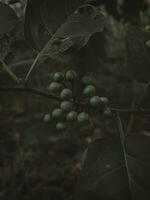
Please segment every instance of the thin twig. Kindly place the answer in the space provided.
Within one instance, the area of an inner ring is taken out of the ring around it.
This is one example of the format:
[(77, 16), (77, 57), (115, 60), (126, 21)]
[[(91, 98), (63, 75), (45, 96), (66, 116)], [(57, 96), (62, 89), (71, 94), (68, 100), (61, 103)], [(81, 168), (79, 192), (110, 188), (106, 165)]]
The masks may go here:
[(19, 67), (23, 65), (31, 65), (33, 63), (34, 59), (30, 59), (28, 60), (22, 60), (15, 63), (12, 63), (10, 66), (13, 68)]
[[(30, 93), (36, 95), (42, 96), (46, 98), (58, 101), (62, 101), (62, 99), (60, 97), (53, 94), (48, 93), (44, 91), (34, 88), (26, 86), (21, 86), (17, 87), (0, 87), (0, 92), (5, 92), (3, 93), (10, 92), (14, 92), (25, 93), (23, 92)], [(150, 109), (132, 109), (116, 108), (110, 107), (111, 112), (113, 113), (120, 112), (120, 113), (133, 114), (141, 113), (142, 114), (150, 114)], [(80, 106), (85, 106), (85, 105), (79, 102), (76, 102), (74, 103)], [(100, 113), (99, 112), (96, 108), (95, 112), (96, 112)]]
[(31, 72), (32, 72), (40, 57), (45, 56), (47, 55), (44, 54), (46, 50), (47, 50), (50, 45), (52, 41), (53, 37), (51, 37), (51, 38), (46, 44), (43, 48), (37, 55), (32, 64), (28, 72), (27, 73), (27, 74), (24, 81), (26, 84), (31, 74)]
[[(135, 114), (133, 113), (131, 113), (129, 117), (129, 121), (127, 125), (126, 134), (127, 136), (129, 134), (132, 128), (135, 117)], [(131, 107), (131, 109), (134, 109), (136, 104), (135, 105), (136, 101), (136, 95), (135, 95), (132, 102)]]
[(40, 57), (42, 56), (41, 53), (39, 53), (34, 60), (25, 78), (25, 82), (27, 82), (30, 76), (30, 75), (34, 68)]
[(61, 101), (61, 98), (55, 95), (45, 92), (42, 91), (38, 89), (29, 87), (21, 86), (17, 87), (10, 87), (4, 88), (6, 87), (0, 87), (0, 92), (13, 92), (26, 93), (30, 93), (36, 95), (43, 96), (43, 97), (59, 101)]
[[(30, 68), (26, 76), (24, 81), (25, 81), (26, 84), (31, 74), (31, 72), (32, 72), (40, 57), (47, 56), (52, 55), (50, 56), (54, 55), (53, 56), (57, 54), (57, 51), (51, 52), (45, 52), (49, 49), (50, 49), (51, 46), (55, 37), (55, 33), (45, 45), (41, 51), (39, 52)], [(69, 39), (70, 37), (71, 36), (64, 38), (63, 41), (64, 43), (64, 41)]]
[(20, 84), (21, 80), (21, 79), (16, 76), (8, 66), (3, 60), (0, 56), (0, 62), (5, 71), (7, 71), (7, 72), (14, 81), (18, 84)]
[(114, 108), (110, 108), (110, 110), (114, 113), (118, 112), (123, 113), (132, 114), (141, 113), (146, 114), (150, 114), (150, 109), (126, 109), (122, 108), (124, 109)]
[(126, 154), (125, 138), (125, 134), (123, 128), (122, 122), (121, 120), (120, 113), (118, 112), (116, 112), (116, 120), (118, 128), (120, 135), (121, 143), (124, 157), (126, 169), (127, 173), (128, 179), (129, 188), (131, 189), (131, 180), (130, 173), (128, 165), (128, 162)]

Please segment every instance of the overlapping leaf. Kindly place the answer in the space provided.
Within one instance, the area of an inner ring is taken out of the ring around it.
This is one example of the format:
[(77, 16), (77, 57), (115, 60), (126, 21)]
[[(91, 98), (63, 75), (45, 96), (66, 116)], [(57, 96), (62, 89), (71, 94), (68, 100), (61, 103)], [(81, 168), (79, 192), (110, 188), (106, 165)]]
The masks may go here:
[(95, 141), (89, 148), (87, 156), (79, 184), (76, 199), (96, 200), (142, 200), (150, 200), (150, 138), (143, 135), (137, 135), (126, 138), (125, 143), (125, 153), (119, 139), (108, 138)]
[(25, 35), (27, 40), (31, 47), (40, 50), (46, 42), (51, 38), (52, 34), (54, 34), (58, 27), (66, 20), (67, 16), (71, 14), (76, 8), (78, 6), (84, 1), (82, 0), (75, 1), (71, 0), (65, 0), (61, 1), (57, 0), (50, 0), (52, 1), (46, 0), (28, 0), (26, 9), (25, 22)]
[(45, 53), (49, 54), (50, 57), (57, 59), (65, 53), (66, 55), (75, 54), (76, 51), (85, 46), (88, 42), (91, 36), (95, 33), (100, 32), (103, 30), (104, 26), (105, 18), (100, 9), (96, 7), (89, 5), (84, 5), (80, 7), (73, 13), (73, 14), (68, 17), (66, 21), (56, 32), (53, 36), (53, 37), (49, 42), (44, 52)]
[(127, 57), (127, 64), (126, 68), (129, 75), (134, 79), (141, 82), (149, 82), (150, 80), (150, 48), (146, 45), (148, 40), (150, 40), (150, 31), (146, 31), (134, 26), (129, 26), (127, 32), (126, 39)]
[(8, 33), (15, 28), (17, 21), (17, 17), (15, 13), (12, 8), (5, 4), (0, 2), (0, 37), (4, 36), (3, 35)]
[[(33, 47), (39, 46), (43, 46), (44, 42), (42, 42), (42, 45), (37, 45), (40, 44), (40, 40), (43, 32), (44, 35), (44, 30), (48, 31), (49, 36), (49, 40), (42, 51), (43, 54), (48, 54), (49, 56), (57, 59), (61, 55), (68, 50), (73, 49), (79, 49), (87, 44), (88, 40), (94, 33), (102, 31), (104, 26), (104, 16), (99, 8), (91, 5), (90, 4), (86, 4), (77, 8), (81, 4), (82, 0), (72, 4), (72, 1), (63, 1), (62, 8), (59, 4), (59, 8), (55, 5), (57, 1), (53, 1), (49, 2), (45, 0), (42, 2), (39, 0), (36, 6), (34, 0), (28, 2), (28, 5), (26, 11), (26, 17), (25, 30), (27, 40), (33, 44)], [(57, 12), (59, 12), (58, 17), (60, 19), (57, 19)], [(40, 35), (39, 30), (43, 30)], [(55, 12), (51, 11), (55, 8)], [(72, 7), (69, 9), (69, 5)], [(45, 40), (47, 41), (47, 37)]]
[(77, 7), (84, 3), (84, 0), (75, 0), (77, 1), (69, 0), (61, 0), (63, 1), (58, 0), (54, 0), (48, 1), (50, 0), (44, 0), (40, 7), (40, 13), (43, 20), (43, 22), (48, 30), (51, 34), (54, 34), (57, 30), (65, 21), (70, 14), (72, 14)]
[[(79, 49), (80, 49), (86, 45), (89, 40), (94, 34), (98, 32), (102, 32), (104, 28), (105, 18), (103, 13), (99, 7), (96, 7), (89, 4), (85, 4), (85, 5), (79, 7), (66, 19), (65, 23), (60, 26), (57, 30), (49, 39), (44, 46), (43, 43), (38, 46), (38, 49), (41, 49), (39, 53), (35, 59), (29, 71), (26, 76), (26, 81), (27, 81), (30, 75), (39, 59), (40, 58), (45, 55), (57, 60), (68, 62), (75, 56)], [(36, 42), (37, 40), (40, 44), (40, 37), (38, 29), (39, 31), (39, 25), (38, 27), (36, 23), (35, 25), (35, 35), (31, 28), (32, 27), (32, 23), (31, 16), (32, 7), (34, 7), (33, 1), (32, 1), (27, 2), (29, 3), (27, 7), (26, 16), (25, 30), (28, 30), (28, 26), (29, 27), (29, 31), (26, 35), (27, 40), (36, 47)], [(39, 1), (38, 10), (40, 4), (40, 0)], [(35, 11), (37, 15), (36, 8), (35, 10)], [(34, 37), (34, 35), (39, 37)], [(33, 24), (34, 26), (34, 21)], [(31, 40), (30, 38), (31, 35)]]

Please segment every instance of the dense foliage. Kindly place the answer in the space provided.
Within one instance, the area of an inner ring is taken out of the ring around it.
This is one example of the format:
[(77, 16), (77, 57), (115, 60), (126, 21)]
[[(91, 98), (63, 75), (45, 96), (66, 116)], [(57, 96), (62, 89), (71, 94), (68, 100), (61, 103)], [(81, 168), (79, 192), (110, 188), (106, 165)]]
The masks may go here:
[(39, 0), (0, 0), (0, 198), (6, 200), (59, 200), (85, 200), (126, 200), (150, 200), (150, 101), (150, 0)]

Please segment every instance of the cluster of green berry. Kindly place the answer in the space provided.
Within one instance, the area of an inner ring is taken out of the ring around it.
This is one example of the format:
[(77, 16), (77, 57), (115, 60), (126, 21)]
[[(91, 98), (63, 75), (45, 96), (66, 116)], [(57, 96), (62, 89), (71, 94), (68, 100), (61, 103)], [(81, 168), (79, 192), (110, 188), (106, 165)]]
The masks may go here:
[[(85, 108), (92, 107), (96, 108), (101, 107), (106, 107), (106, 104), (107, 106), (109, 102), (106, 97), (102, 97), (96, 96), (96, 89), (94, 85), (93, 86), (93, 81), (91, 77), (87, 76), (82, 77), (81, 80), (81, 84), (83, 87), (81, 95), (80, 102), (77, 101), (75, 97), (73, 84), (74, 86), (75, 81), (77, 81), (77, 73), (73, 70), (69, 70), (64, 74), (60, 72), (55, 73), (53, 77), (53, 82), (49, 85), (48, 89), (53, 93), (60, 97), (61, 102), (60, 103), (59, 108), (53, 110), (51, 114), (49, 114), (45, 115), (44, 120), (45, 122), (52, 120), (52, 119), (56, 121), (56, 130), (61, 131), (62, 131), (67, 127), (68, 123), (77, 122), (81, 123), (79, 124), (84, 124), (89, 121), (89, 115)], [(83, 105), (83, 110), (82, 108)]]

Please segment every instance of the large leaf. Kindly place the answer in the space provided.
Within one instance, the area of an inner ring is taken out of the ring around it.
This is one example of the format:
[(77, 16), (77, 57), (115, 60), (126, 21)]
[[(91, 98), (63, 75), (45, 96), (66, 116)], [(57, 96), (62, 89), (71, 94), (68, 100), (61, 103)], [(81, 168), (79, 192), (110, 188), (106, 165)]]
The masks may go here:
[(55, 59), (63, 58), (66, 61), (69, 56), (75, 55), (78, 50), (86, 45), (93, 34), (98, 32), (102, 32), (104, 27), (105, 18), (102, 12), (99, 7), (97, 7), (87, 4), (85, 4), (77, 9), (74, 13), (69, 16), (66, 21), (56, 32), (47, 44), (44, 49), (42, 53), (46, 54)]
[(65, 21), (70, 14), (79, 6), (84, 3), (84, 0), (75, 0), (77, 1), (71, 0), (54, 0), (48, 1), (50, 0), (44, 0), (42, 4), (41, 3), (40, 12), (41, 16), (43, 20), (43, 22), (48, 30), (51, 34), (55, 33), (55, 32)]
[[(104, 26), (104, 17), (102, 13), (99, 8), (88, 4), (78, 7), (83, 1), (79, 0), (74, 3), (70, 0), (65, 0), (59, 3), (59, 7), (56, 3), (57, 1), (43, 1), (39, 0), (35, 2), (35, 0), (29, 0), (26, 10), (25, 33), (27, 39), (34, 48), (38, 47), (39, 50), (47, 40), (50, 39), (45, 52), (48, 52), (50, 56), (56, 55), (63, 52), (67, 51), (71, 47), (79, 48), (83, 47), (87, 43), (89, 39), (94, 33), (102, 31)], [(44, 36), (45, 30), (49, 36)], [(43, 39), (41, 43), (41, 38)]]
[(61, 0), (63, 1), (55, 0), (50, 0), (52, 1), (46, 0), (28, 0), (26, 9), (25, 22), (25, 35), (31, 47), (35, 48), (36, 49), (41, 49), (46, 42), (50, 39), (52, 35), (57, 29), (66, 19), (82, 2), (83, 4), (83, 0), (75, 0), (77, 1), (69, 0)]
[(12, 8), (5, 4), (0, 2), (0, 37), (7, 33), (8, 33), (15, 28), (17, 21), (17, 17), (15, 13)]
[(53, 35), (50, 39), (44, 46), (35, 59), (26, 77), (26, 81), (27, 81), (34, 67), (38, 61), (42, 56), (46, 55), (57, 60), (68, 62), (74, 60), (71, 58), (79, 59), (78, 55), (76, 58), (76, 53), (83, 47), (87, 44), (89, 40), (95, 33), (102, 32), (104, 28), (105, 18), (105, 17), (101, 9), (98, 7), (93, 6), (89, 4), (85, 4), (74, 11), (74, 13), (69, 16), (66, 21)]
[(123, 147), (119, 139), (110, 138), (100, 139), (91, 144), (88, 151), (87, 156), (80, 181), (78, 186), (77, 197), (76, 199), (81, 200), (118, 200), (150, 200), (150, 138), (143, 135), (135, 135), (126, 138), (124, 143), (125, 149)]
[(127, 32), (126, 39), (127, 57), (127, 64), (126, 68), (129, 75), (129, 76), (138, 81), (143, 82), (149, 82), (150, 80), (150, 49), (146, 44), (149, 39), (150, 41), (150, 31), (146, 31), (139, 28), (140, 27), (133, 26), (129, 26)]

